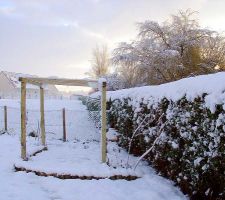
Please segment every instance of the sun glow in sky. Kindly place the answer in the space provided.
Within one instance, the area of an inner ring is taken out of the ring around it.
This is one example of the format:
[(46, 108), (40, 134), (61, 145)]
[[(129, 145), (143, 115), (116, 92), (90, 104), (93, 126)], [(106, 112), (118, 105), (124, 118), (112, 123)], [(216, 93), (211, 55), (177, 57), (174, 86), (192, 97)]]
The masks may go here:
[(96, 44), (107, 44), (111, 49), (116, 46), (119, 42), (131, 40), (136, 34), (136, 28), (135, 23), (149, 19), (152, 20), (163, 21), (168, 19), (169, 15), (176, 12), (180, 9), (186, 9), (190, 8), (199, 12), (199, 19), (202, 26), (211, 28), (218, 31), (225, 31), (225, 11), (225, 0), (172, 0), (168, 1), (164, 0), (138, 0), (72, 0), (0, 0), (0, 23), (1, 27), (0, 36), (0, 70), (12, 71), (17, 72), (33, 74), (41, 76), (56, 76), (70, 78), (84, 78), (86, 73), (90, 68), (91, 53)]

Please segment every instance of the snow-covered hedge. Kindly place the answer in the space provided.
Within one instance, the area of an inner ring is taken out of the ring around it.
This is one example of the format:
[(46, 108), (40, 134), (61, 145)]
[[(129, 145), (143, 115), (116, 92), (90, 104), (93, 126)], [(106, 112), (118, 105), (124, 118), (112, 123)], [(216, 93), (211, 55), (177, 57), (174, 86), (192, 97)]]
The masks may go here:
[[(152, 148), (150, 152), (145, 157), (158, 172), (176, 182), (184, 192), (188, 194), (193, 199), (225, 199), (225, 72), (220, 73), (189, 78), (174, 82), (157, 86), (149, 86), (116, 91), (107, 93), (108, 97), (109, 115), (109, 122), (111, 126), (117, 129), (120, 134), (119, 139), (119, 144), (129, 150), (129, 144), (132, 137), (131, 153), (137, 155), (141, 155)], [(96, 97), (100, 93), (96, 93), (91, 96)]]

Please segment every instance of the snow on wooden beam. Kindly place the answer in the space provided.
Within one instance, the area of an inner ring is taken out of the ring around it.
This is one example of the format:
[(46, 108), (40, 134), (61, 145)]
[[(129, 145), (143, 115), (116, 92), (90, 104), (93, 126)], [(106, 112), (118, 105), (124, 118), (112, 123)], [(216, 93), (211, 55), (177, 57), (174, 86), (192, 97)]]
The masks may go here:
[(24, 82), (31, 84), (37, 85), (39, 86), (45, 84), (59, 85), (76, 86), (81, 86), (97, 88), (98, 86), (97, 81), (95, 80), (73, 79), (55, 78), (45, 78), (27, 77), (21, 77), (20, 76), (19, 81)]

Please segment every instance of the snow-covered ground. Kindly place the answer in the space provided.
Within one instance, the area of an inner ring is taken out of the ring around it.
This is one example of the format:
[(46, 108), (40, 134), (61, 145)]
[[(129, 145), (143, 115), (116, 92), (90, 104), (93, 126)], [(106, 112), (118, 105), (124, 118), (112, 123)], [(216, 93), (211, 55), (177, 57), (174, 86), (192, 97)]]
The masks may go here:
[[(8, 134), (0, 135), (0, 144), (1, 148), (0, 155), (0, 180), (1, 184), (0, 191), (0, 199), (7, 200), (51, 200), (55, 199), (72, 200), (102, 199), (107, 200), (132, 199), (136, 200), (140, 199), (145, 200), (179, 200), (187, 198), (177, 188), (173, 186), (173, 183), (157, 175), (152, 168), (148, 167), (143, 161), (135, 172), (130, 168), (126, 169), (127, 153), (113, 142), (108, 142), (108, 155), (110, 167), (100, 162), (100, 145), (99, 141), (100, 137), (98, 130), (95, 129), (92, 122), (88, 121), (88, 114), (85, 107), (80, 101), (48, 100), (45, 105), (47, 110), (60, 110), (64, 107), (74, 114), (68, 114), (67, 118), (72, 124), (69, 128), (69, 134), (68, 141), (64, 143), (60, 140), (62, 134), (59, 129), (56, 134), (49, 134), (47, 138), (48, 150), (30, 158), (28, 162), (20, 160), (20, 131), (18, 130), (12, 134)], [(141, 176), (142, 177), (132, 181), (103, 179), (97, 180), (89, 180), (69, 179), (63, 180), (52, 177), (41, 177), (31, 173), (19, 172), (15, 172), (13, 168), (14, 164), (31, 169), (40, 171), (81, 175), (88, 175), (105, 177), (116, 174)], [(61, 123), (61, 115), (55, 115), (52, 113), (46, 120), (46, 124), (56, 124)], [(39, 141), (28, 137), (27, 142), (27, 148), (31, 150), (40, 147)], [(6, 105), (10, 107), (19, 108), (19, 102), (14, 100), (0, 100), (0, 106)], [(38, 110), (40, 103), (36, 100), (30, 100), (28, 103), (28, 109)], [(138, 158), (131, 157), (128, 165), (132, 167)], [(9, 120), (13, 120), (13, 115), (11, 115)], [(110, 134), (115, 132), (111, 129)]]

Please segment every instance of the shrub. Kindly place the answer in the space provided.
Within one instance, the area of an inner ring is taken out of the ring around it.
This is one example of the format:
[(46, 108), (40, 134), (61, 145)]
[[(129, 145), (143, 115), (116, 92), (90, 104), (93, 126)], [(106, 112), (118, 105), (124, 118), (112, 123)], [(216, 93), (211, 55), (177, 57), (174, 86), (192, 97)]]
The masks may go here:
[(159, 139), (151, 152), (145, 158), (160, 174), (172, 180), (181, 188), (184, 193), (189, 195), (191, 199), (206, 200), (216, 199), (220, 200), (225, 199), (225, 111), (222, 104), (216, 106), (214, 113), (206, 106), (205, 99), (208, 94), (204, 94), (191, 101), (185, 96), (176, 101), (165, 98), (156, 103), (152, 103), (151, 96), (147, 101), (143, 99), (139, 100), (134, 100), (129, 98), (117, 99), (108, 101), (109, 117), (109, 122), (110, 126), (118, 130), (119, 134), (119, 145), (128, 150), (132, 135), (135, 131), (135, 136), (132, 142), (130, 152), (136, 155), (140, 156), (150, 148), (157, 137), (159, 137)]

